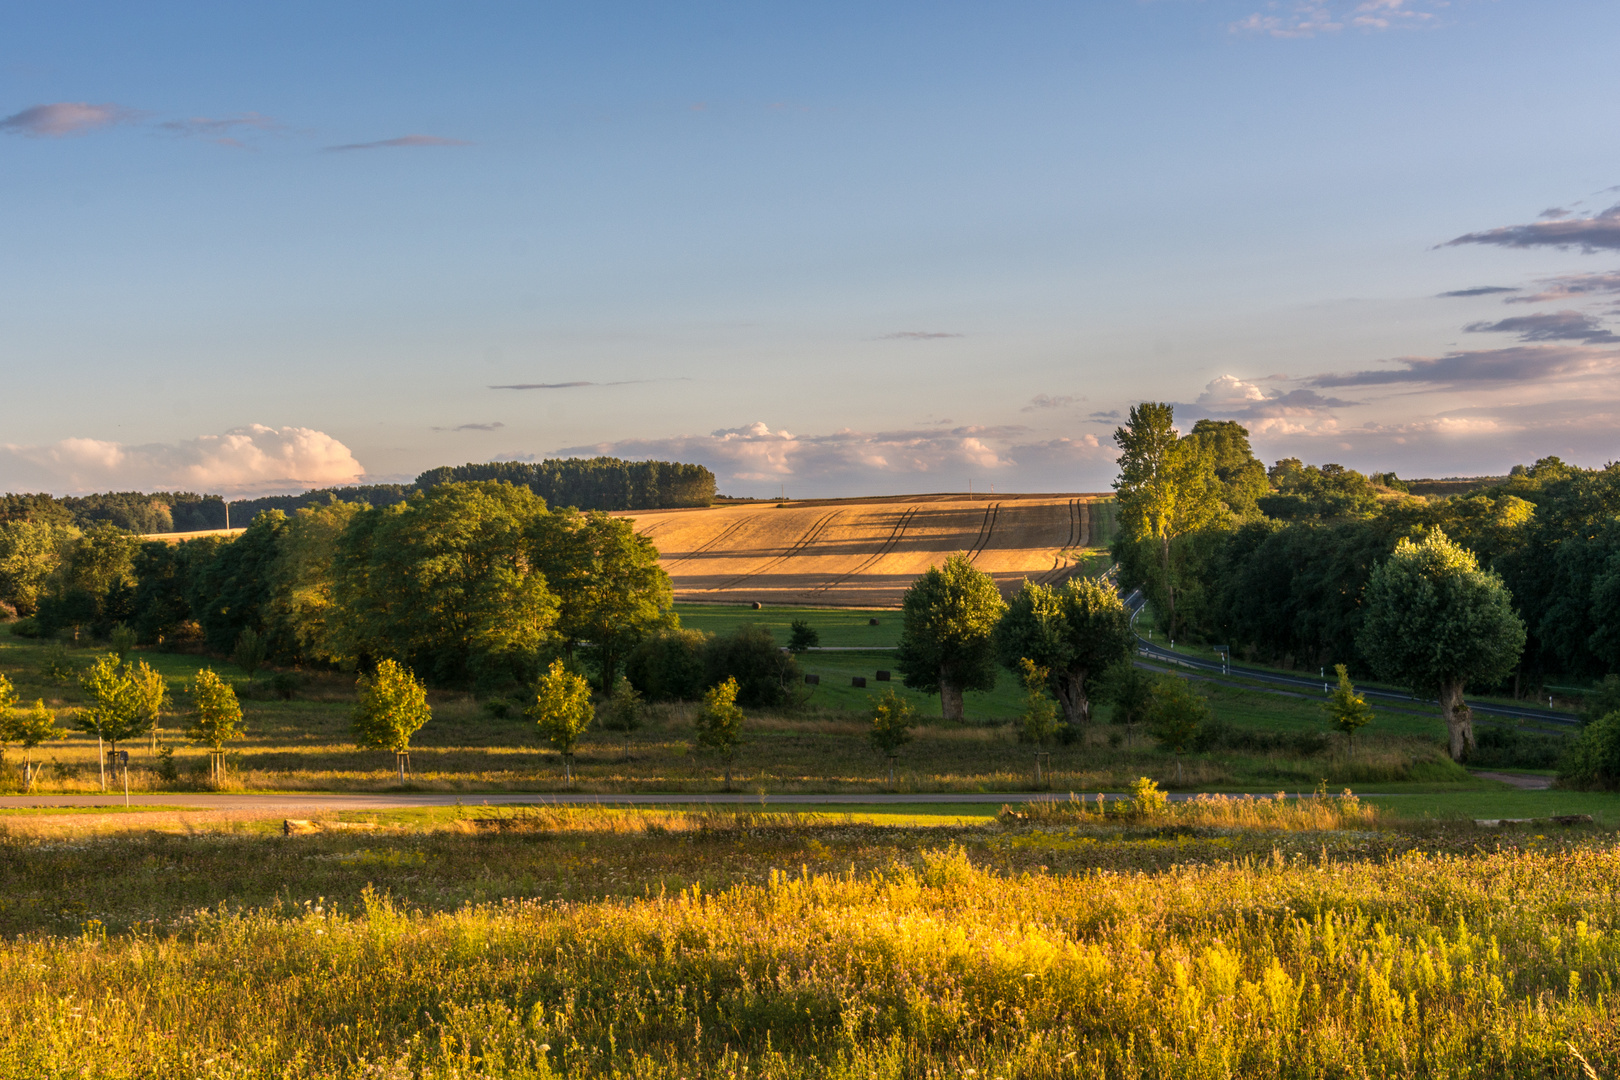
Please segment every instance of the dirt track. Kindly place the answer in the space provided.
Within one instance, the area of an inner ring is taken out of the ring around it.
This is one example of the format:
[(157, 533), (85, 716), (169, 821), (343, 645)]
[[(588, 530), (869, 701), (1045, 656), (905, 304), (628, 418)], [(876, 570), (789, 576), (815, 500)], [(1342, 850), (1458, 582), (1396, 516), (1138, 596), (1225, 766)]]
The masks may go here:
[(893, 607), (918, 574), (956, 552), (968, 553), (978, 568), (992, 574), (1004, 588), (1015, 587), (1025, 576), (1055, 582), (1074, 570), (1077, 557), (1100, 541), (1104, 494), (977, 497), (938, 495), (878, 499), (771, 503), (634, 514), (637, 529), (656, 543), (679, 600), (691, 602), (760, 602), (782, 605)]

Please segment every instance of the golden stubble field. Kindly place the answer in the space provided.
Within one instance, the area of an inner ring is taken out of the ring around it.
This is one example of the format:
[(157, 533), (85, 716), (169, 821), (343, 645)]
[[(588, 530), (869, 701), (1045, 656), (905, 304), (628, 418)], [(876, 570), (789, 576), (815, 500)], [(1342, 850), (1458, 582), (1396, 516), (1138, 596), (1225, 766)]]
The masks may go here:
[(929, 495), (716, 506), (708, 509), (633, 513), (637, 529), (658, 547), (678, 599), (690, 602), (753, 602), (818, 606), (895, 607), (915, 577), (959, 551), (1008, 590), (1026, 578), (1055, 582), (1077, 571), (1099, 572), (1106, 564), (1104, 549), (1113, 534), (1113, 502), (1104, 493), (989, 496)]

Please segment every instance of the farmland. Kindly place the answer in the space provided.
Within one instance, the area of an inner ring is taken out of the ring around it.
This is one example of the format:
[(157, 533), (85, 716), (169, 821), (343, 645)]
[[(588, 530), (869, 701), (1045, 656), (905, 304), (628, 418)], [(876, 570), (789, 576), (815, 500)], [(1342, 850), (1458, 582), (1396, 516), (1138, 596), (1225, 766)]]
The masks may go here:
[(976, 568), (992, 575), (1004, 589), (1016, 586), (1024, 577), (1053, 582), (1078, 571), (1096, 573), (1108, 566), (1105, 550), (1114, 532), (1113, 504), (1105, 495), (938, 496), (934, 495), (717, 506), (709, 509), (633, 513), (638, 532), (652, 540), (661, 553), (661, 565), (672, 578), (677, 599), (693, 603), (735, 603), (882, 608), (898, 606), (902, 593), (920, 573), (956, 552), (969, 553)]

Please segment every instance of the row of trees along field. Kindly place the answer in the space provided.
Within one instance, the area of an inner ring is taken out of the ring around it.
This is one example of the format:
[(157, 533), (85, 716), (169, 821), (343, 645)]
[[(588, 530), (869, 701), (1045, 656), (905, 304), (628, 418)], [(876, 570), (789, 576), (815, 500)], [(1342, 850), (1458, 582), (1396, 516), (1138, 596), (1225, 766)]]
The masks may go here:
[(145, 644), (194, 645), (225, 655), (248, 647), (281, 662), (366, 669), (383, 659), (396, 659), (440, 686), (493, 686), (530, 681), (551, 652), (577, 658), (611, 681), (630, 650), (648, 633), (675, 626), (670, 586), (651, 544), (635, 534), (630, 521), (599, 512), (553, 511), (529, 489), (494, 481), (434, 485), (386, 508), (344, 502), (259, 514), (236, 540), (208, 536), (179, 543), (148, 541), (109, 527), (88, 529), (65, 546), (58, 567), (40, 584), (34, 614), (13, 632), (111, 639), (115, 627), (126, 626)]
[(1473, 737), (1460, 701), (1463, 687), (1526, 696), (1620, 671), (1620, 464), (1584, 470), (1549, 456), (1460, 495), (1418, 497), (1390, 472), (1368, 476), (1332, 463), (1318, 467), (1288, 458), (1267, 469), (1252, 455), (1246, 430), (1233, 421), (1199, 420), (1185, 436), (1176, 430), (1169, 404), (1141, 403), (1114, 436), (1122, 455), (1117, 489), (1122, 530), (1114, 545), (1124, 585), (1146, 590), (1160, 631), (1173, 640), (1229, 645), (1236, 655), (1289, 667), (1319, 668), (1345, 662), (1352, 672), (1398, 681), (1440, 700), (1454, 727), (1453, 751), (1465, 752)]
[[(501, 480), (531, 490), (549, 505), (606, 511), (709, 506), (715, 496), (715, 477), (701, 465), (655, 461), (633, 462), (600, 456), (592, 459), (561, 459), (530, 463), (490, 463), (438, 468), (422, 474), (414, 483), (317, 489), (292, 496), (276, 496), (231, 503), (229, 520), (241, 527), (266, 510), (279, 510), (288, 515), (301, 508), (338, 502), (363, 503), (379, 509), (403, 502), (413, 494), (450, 481)], [(31, 494), (0, 494), (0, 602), (22, 616), (32, 614), (64, 562), (72, 561), (73, 546), (86, 534), (119, 532), (142, 535), (223, 529), (228, 508), (220, 496), (180, 492), (124, 492), (72, 497)]]

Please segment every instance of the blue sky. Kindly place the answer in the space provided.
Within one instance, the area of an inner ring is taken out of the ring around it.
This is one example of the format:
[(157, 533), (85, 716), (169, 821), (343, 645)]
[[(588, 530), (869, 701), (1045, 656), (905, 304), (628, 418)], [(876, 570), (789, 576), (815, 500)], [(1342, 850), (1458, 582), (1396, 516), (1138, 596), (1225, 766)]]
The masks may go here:
[(1614, 458), (1620, 362), (1620, 185), (1620, 5), (1509, 0), (1095, 0), (1069, 4), (544, 4), (10, 5), (0, 52), (0, 361), (5, 366), (0, 489), (69, 491), (169, 487), (237, 493), (403, 478), (440, 463), (600, 452), (704, 461), (728, 493), (820, 495), (933, 490), (1100, 490), (1111, 480), (1114, 417), (1142, 398), (1177, 402), (1177, 418), (1234, 417), (1250, 426), (1258, 452), (1424, 476), (1496, 472), (1549, 453), (1594, 465)]

